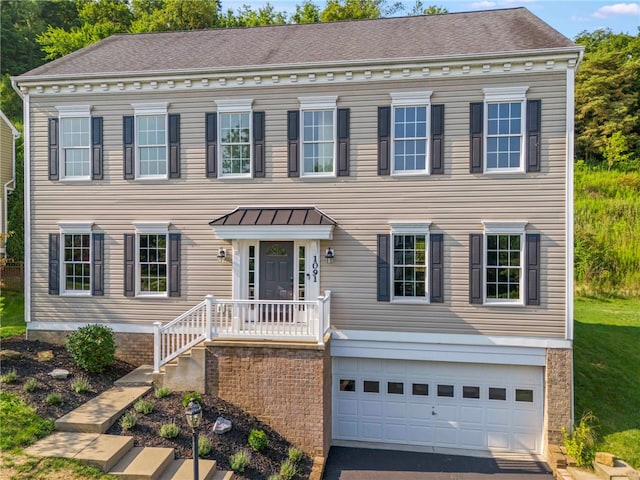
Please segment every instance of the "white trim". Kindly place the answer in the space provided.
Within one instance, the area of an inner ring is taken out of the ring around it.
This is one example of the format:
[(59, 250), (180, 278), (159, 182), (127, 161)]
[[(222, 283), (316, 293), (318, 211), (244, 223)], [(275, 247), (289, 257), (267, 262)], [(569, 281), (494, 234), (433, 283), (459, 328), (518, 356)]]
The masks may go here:
[(59, 321), (53, 322), (35, 321), (27, 323), (27, 330), (40, 331), (57, 331), (66, 332), (73, 331), (90, 324), (96, 324), (96, 323), (107, 326), (117, 333), (138, 333), (153, 334), (154, 330), (154, 324), (111, 323), (109, 322), (98, 322), (94, 321), (90, 322), (73, 322)]
[(300, 105), (300, 110), (321, 110), (336, 109), (338, 96), (332, 95), (334, 96), (310, 96), (298, 97)]
[(390, 92), (389, 94), (392, 99), (392, 106), (415, 106), (430, 105), (430, 98), (432, 94), (432, 91), (412, 91), (410, 92)]
[(55, 106), (56, 109), (60, 118), (88, 117), (91, 115), (91, 105), (64, 105), (62, 106)]
[[(216, 133), (218, 141), (216, 142), (217, 156), (217, 171), (221, 173), (217, 177), (222, 180), (227, 179), (238, 179), (253, 178), (254, 172), (254, 165), (253, 118), (253, 112), (251, 108), (251, 103), (247, 106), (242, 104), (242, 109), (236, 109), (237, 103), (232, 104), (234, 105), (222, 109), (218, 108), (218, 118), (216, 124), (217, 131)], [(221, 115), (226, 114), (231, 114), (233, 113), (239, 114), (244, 113), (248, 114), (249, 126), (249, 137), (248, 142), (250, 151), (249, 162), (250, 169), (248, 173), (223, 173), (223, 157), (222, 152), (223, 146), (221, 130), (222, 130), (222, 120)], [(219, 99), (216, 103), (225, 101)], [(252, 102), (252, 100), (247, 100), (245, 102)]]
[(220, 99), (215, 101), (217, 108), (218, 113), (231, 113), (251, 111), (252, 109), (253, 99)]
[(20, 133), (6, 116), (0, 109), (0, 118), (8, 125), (12, 132), (12, 136), (16, 139), (20, 137), (21, 135)]
[(299, 240), (303, 239), (314, 240), (332, 240), (334, 225), (236, 225), (228, 226), (221, 225), (217, 226), (212, 226), (215, 234), (216, 238), (226, 240), (242, 239), (255, 240)]
[(158, 103), (135, 103), (130, 105), (134, 108), (134, 116), (155, 115), (166, 115), (168, 112), (168, 102), (160, 102)]
[(432, 222), (430, 221), (418, 221), (414, 222), (400, 221), (390, 221), (389, 224), (392, 233), (402, 234), (403, 233), (429, 233), (430, 226)]
[(483, 88), (483, 91), (485, 102), (494, 102), (517, 101), (526, 101), (526, 93), (529, 87), (527, 86), (515, 86), (513, 87), (499, 87)]
[(160, 221), (156, 222), (148, 221), (135, 221), (131, 223), (134, 225), (137, 234), (167, 234), (169, 231), (170, 221)]
[(458, 362), (545, 366), (546, 362), (546, 348), (570, 348), (570, 342), (563, 339), (546, 338), (445, 334), (438, 334), (360, 330), (332, 330), (331, 357), (351, 357), (441, 361)]
[(529, 221), (496, 221), (486, 220), (488, 221), (481, 221), (484, 226), (484, 232), (492, 234), (496, 233), (498, 234), (503, 233), (514, 234), (522, 234), (525, 232), (525, 228)]
[(56, 222), (62, 234), (91, 234), (93, 226), (96, 222), (92, 221), (78, 222), (70, 221), (60, 221)]
[(31, 322), (32, 298), (31, 299), (32, 287), (31, 283), (32, 279), (31, 269), (32, 261), (31, 257), (32, 253), (32, 241), (31, 236), (32, 232), (31, 217), (31, 169), (30, 112), (30, 96), (27, 94), (24, 95), (18, 92), (23, 98), (23, 115), (24, 143), (23, 148), (24, 188), (24, 240), (25, 244), (24, 259), (24, 268), (25, 272), (24, 285), (24, 309), (25, 321), (28, 329)]
[(566, 279), (565, 286), (566, 290), (565, 337), (569, 340), (573, 340), (574, 333), (573, 316), (574, 290), (574, 254), (573, 250), (574, 240), (574, 183), (573, 179), (574, 173), (574, 93), (575, 69), (568, 68), (566, 75), (567, 86), (566, 91), (566, 193), (565, 201), (566, 215), (566, 238), (565, 242), (566, 256)]
[[(12, 136), (11, 155), (11, 176), (9, 180), (3, 184), (2, 194), (3, 196), (3, 201), (2, 208), (0, 212), (0, 234), (8, 233), (8, 202), (9, 194), (15, 190), (16, 166), (16, 140), (20, 137), (20, 133), (4, 114), (0, 109), (0, 118), (4, 121), (11, 131)], [(0, 257), (6, 257), (6, 247), (4, 246), (0, 248)], [(5, 238), (2, 243), (6, 245), (7, 238)]]

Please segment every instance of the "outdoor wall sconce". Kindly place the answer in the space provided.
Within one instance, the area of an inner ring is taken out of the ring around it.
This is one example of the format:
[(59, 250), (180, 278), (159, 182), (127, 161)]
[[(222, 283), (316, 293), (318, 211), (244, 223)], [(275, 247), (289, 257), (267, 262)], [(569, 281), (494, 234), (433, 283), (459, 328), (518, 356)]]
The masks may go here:
[(223, 263), (225, 261), (226, 257), (226, 252), (224, 248), (220, 248), (218, 252), (217, 257), (219, 263)]
[(334, 250), (332, 247), (328, 247), (326, 251), (325, 256), (327, 263), (329, 264), (333, 263), (335, 254)]

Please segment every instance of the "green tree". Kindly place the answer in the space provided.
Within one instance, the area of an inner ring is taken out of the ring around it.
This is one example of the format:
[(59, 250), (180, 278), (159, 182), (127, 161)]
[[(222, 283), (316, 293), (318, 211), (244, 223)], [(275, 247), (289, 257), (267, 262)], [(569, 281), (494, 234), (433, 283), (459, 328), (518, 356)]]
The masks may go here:
[(610, 171), (615, 164), (620, 165), (627, 166), (631, 156), (628, 150), (628, 146), (626, 137), (622, 133), (621, 131), (615, 131), (610, 137), (606, 137), (603, 141), (603, 145), (601, 148), (602, 154)]
[(249, 27), (267, 25), (278, 25), (287, 23), (287, 18), (285, 12), (277, 12), (271, 4), (267, 3), (264, 7), (254, 10), (248, 5), (244, 5), (234, 14), (232, 10), (228, 9), (225, 16), (221, 19), (220, 26), (225, 27)]
[(379, 18), (382, 14), (384, 0), (328, 0), (325, 7), (320, 14), (320, 21), (326, 22), (356, 19), (370, 19)]
[(408, 15), (412, 16), (425, 15), (431, 15), (444, 14), (448, 13), (448, 9), (444, 6), (430, 5), (426, 8), (421, 0), (416, 0), (415, 4), (412, 7), (408, 14)]
[(296, 5), (296, 9), (295, 13), (291, 17), (291, 21), (296, 24), (317, 23), (320, 21), (320, 11), (317, 5), (312, 2), (308, 0), (306, 0), (300, 5)]
[(218, 0), (133, 0), (131, 5), (135, 19), (132, 24), (130, 29), (133, 33), (166, 31), (189, 30), (212, 28), (219, 26), (220, 14), (220, 4)]

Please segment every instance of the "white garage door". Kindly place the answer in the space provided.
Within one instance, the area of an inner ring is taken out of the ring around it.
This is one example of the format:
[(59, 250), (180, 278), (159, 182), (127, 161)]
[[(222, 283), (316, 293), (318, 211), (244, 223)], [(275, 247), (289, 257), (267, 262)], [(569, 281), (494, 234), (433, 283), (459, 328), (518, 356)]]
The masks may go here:
[(483, 450), (542, 453), (543, 402), (542, 367), (394, 360), (342, 358), (333, 357), (333, 435), (335, 439)]

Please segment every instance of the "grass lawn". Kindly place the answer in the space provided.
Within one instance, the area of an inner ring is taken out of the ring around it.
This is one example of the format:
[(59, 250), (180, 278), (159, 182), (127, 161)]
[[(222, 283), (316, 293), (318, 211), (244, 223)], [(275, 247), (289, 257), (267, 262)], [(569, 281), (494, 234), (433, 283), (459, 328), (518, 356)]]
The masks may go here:
[(575, 325), (574, 356), (575, 380), (575, 418), (577, 423), (584, 412), (591, 411), (599, 421), (599, 449), (618, 455), (636, 468), (640, 467), (640, 299), (609, 299), (577, 298), (574, 311)]
[(23, 293), (3, 290), (0, 296), (0, 338), (4, 338), (24, 334), (26, 330), (24, 318), (24, 298)]

